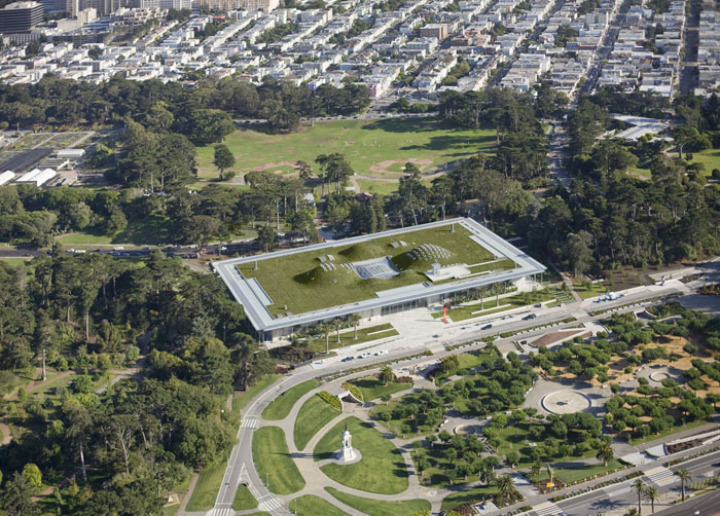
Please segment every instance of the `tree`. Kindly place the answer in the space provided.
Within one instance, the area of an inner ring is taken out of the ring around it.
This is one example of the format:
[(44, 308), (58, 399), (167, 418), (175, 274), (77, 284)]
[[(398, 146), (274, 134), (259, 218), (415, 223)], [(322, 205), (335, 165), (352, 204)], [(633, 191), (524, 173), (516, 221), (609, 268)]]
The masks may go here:
[(264, 226), (258, 230), (258, 235), (256, 241), (265, 251), (269, 251), (273, 249), (277, 244), (278, 234), (277, 236), (276, 230), (269, 226)]
[(318, 331), (325, 337), (326, 349), (325, 355), (329, 355), (329, 338), (334, 328), (329, 324), (323, 322), (318, 325)]
[(42, 485), (42, 475), (40, 470), (36, 464), (32, 463), (27, 463), (24, 467), (22, 471), (22, 476), (31, 487), (35, 489), (39, 489)]
[(39, 509), (32, 499), (33, 493), (33, 488), (24, 477), (21, 473), (15, 473), (12, 480), (6, 481), (3, 489), (0, 495), (0, 505), (8, 516), (33, 516), (39, 514)]
[(633, 484), (633, 488), (634, 488), (637, 494), (638, 498), (638, 514), (641, 516), (642, 514), (642, 501), (646, 488), (646, 484), (638, 477)]
[(358, 328), (359, 324), (362, 319), (360, 315), (356, 313), (352, 313), (348, 318), (353, 325), (354, 327), (354, 340), (358, 340)]
[(681, 482), (681, 490), (682, 502), (686, 501), (685, 500), (685, 496), (686, 486), (689, 481), (691, 477), (689, 470), (685, 468), (681, 468), (676, 471), (675, 474)]
[(378, 380), (383, 384), (381, 385), (386, 385), (391, 382), (395, 381), (395, 375), (392, 369), (389, 365), (385, 365), (378, 374)]
[(222, 182), (224, 178), (224, 170), (233, 167), (235, 164), (235, 160), (234, 156), (228, 147), (224, 144), (220, 144), (215, 147), (213, 164), (219, 169), (219, 178)]
[(600, 447), (598, 449), (596, 454), (596, 458), (602, 461), (605, 468), (614, 458), (614, 451), (611, 444), (608, 440), (604, 440)]
[(520, 455), (517, 451), (513, 450), (508, 452), (507, 453), (505, 458), (507, 464), (512, 467), (516, 466), (519, 463), (520, 459)]
[(653, 486), (646, 487), (644, 492), (644, 496), (646, 500), (650, 501), (651, 505), (651, 514), (654, 513), (654, 503), (657, 499), (659, 495), (657, 488)]
[(575, 277), (589, 269), (592, 262), (592, 252), (589, 246), (592, 240), (592, 235), (588, 232), (583, 230), (577, 233), (571, 233), (567, 235), (567, 239), (566, 252), (571, 265), (573, 268)]
[(498, 490), (497, 497), (501, 505), (507, 505), (512, 503), (520, 498), (520, 495), (514, 486), (511, 475), (502, 475), (497, 480), (497, 486)]

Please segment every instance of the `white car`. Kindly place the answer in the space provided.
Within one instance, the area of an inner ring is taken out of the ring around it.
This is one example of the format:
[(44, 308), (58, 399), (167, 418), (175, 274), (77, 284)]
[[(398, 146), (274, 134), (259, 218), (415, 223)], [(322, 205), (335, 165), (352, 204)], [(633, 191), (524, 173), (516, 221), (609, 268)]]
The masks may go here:
[(123, 251), (125, 248), (122, 246), (116, 246), (115, 248), (114, 246), (114, 251)]

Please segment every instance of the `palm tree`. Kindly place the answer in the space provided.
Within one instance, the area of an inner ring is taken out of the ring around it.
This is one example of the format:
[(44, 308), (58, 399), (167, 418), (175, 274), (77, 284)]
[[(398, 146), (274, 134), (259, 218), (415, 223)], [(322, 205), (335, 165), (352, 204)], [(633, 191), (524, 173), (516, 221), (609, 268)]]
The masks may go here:
[(329, 337), (332, 331), (332, 326), (326, 323), (322, 323), (318, 325), (318, 330), (325, 338), (326, 346), (326, 350), (325, 355), (329, 354)]
[(340, 330), (342, 326), (343, 322), (341, 319), (337, 318), (333, 320), (333, 326), (335, 327), (337, 338), (337, 343), (340, 343)]
[(642, 499), (645, 492), (646, 486), (644, 482), (639, 478), (634, 481), (633, 486), (637, 493), (638, 497), (638, 514), (642, 516)]
[(603, 465), (607, 468), (608, 463), (614, 459), (614, 451), (609, 441), (605, 440), (598, 449), (596, 456), (597, 459), (602, 461)]
[(657, 488), (652, 486), (645, 487), (644, 494), (646, 500), (650, 501), (651, 505), (651, 514), (654, 513), (654, 503), (657, 499), (659, 495)]
[(675, 475), (681, 480), (681, 488), (682, 502), (686, 501), (685, 500), (685, 491), (687, 482), (690, 480), (691, 476), (688, 470), (684, 468), (676, 470)]
[(509, 475), (503, 475), (497, 479), (496, 484), (498, 488), (497, 498), (503, 506), (511, 503), (519, 497), (519, 494), (513, 484), (512, 479)]
[(354, 326), (354, 340), (358, 340), (358, 327), (360, 320), (361, 322), (361, 317), (358, 313), (354, 313), (349, 316), (349, 320)]

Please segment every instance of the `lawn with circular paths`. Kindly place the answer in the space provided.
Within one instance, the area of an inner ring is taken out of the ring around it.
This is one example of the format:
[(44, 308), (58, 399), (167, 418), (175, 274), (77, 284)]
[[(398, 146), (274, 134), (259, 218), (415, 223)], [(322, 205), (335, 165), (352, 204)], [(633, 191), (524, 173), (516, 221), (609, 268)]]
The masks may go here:
[(418, 499), (394, 501), (390, 502), (360, 497), (342, 492), (331, 487), (327, 487), (324, 489), (339, 501), (370, 516), (403, 516), (416, 514), (431, 510), (431, 504), (426, 500)]
[(303, 404), (298, 413), (294, 426), (293, 436), (295, 444), (298, 450), (303, 450), (316, 433), (336, 417), (342, 413), (330, 405), (324, 400), (315, 394)]
[(266, 407), (262, 413), (263, 419), (272, 421), (281, 420), (288, 416), (293, 406), (301, 397), (315, 388), (319, 385), (317, 379), (310, 379), (285, 391), (276, 398)]
[(256, 466), (260, 479), (267, 484), (268, 489), (273, 493), (281, 495), (291, 494), (301, 490), (305, 486), (305, 482), (290, 454), (286, 443), (284, 430), (275, 426), (261, 427), (254, 432), (252, 445), (253, 453), (253, 460)]
[(333, 458), (335, 452), (339, 450), (341, 442), (341, 435), (347, 425), (352, 435), (352, 445), (362, 453), (362, 461), (349, 465), (341, 465), (337, 463), (331, 463), (321, 466), (321, 471), (336, 482), (346, 486), (371, 493), (388, 494), (398, 494), (404, 492), (409, 485), (407, 468), (400, 451), (370, 424), (352, 416), (343, 420), (336, 425), (321, 438), (314, 450), (315, 460), (319, 461)]

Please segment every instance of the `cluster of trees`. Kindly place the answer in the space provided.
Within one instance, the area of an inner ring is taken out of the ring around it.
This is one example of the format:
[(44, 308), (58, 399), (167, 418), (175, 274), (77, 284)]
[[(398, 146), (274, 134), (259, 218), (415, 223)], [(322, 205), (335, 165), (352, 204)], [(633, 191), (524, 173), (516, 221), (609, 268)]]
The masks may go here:
[(552, 350), (542, 347), (538, 350), (538, 354), (530, 356), (535, 366), (542, 368), (547, 375), (555, 375), (557, 368), (562, 368), (563, 372), (572, 374), (578, 379), (590, 380), (596, 377), (602, 384), (608, 381), (607, 365), (610, 361), (613, 355), (620, 355), (626, 353), (630, 347), (625, 341), (615, 340), (609, 343), (607, 339), (599, 339), (593, 342), (581, 344), (577, 342), (565, 344)]
[[(440, 118), (456, 126), (468, 128), (494, 128), (497, 132), (497, 147), (492, 166), (507, 178), (522, 180), (528, 180), (545, 175), (547, 168), (547, 141), (538, 118), (536, 102), (531, 95), (517, 92), (511, 89), (496, 89), (492, 88), (477, 92), (469, 92), (462, 94), (452, 91), (443, 93), (438, 109)], [(558, 107), (567, 102), (567, 98), (556, 97)]]
[(0, 85), (0, 123), (25, 126), (73, 126), (83, 124), (122, 124), (129, 119), (144, 124), (149, 130), (154, 123), (184, 135), (197, 144), (204, 144), (217, 141), (224, 136), (223, 132), (233, 128), (231, 115), (246, 118), (266, 118), (271, 131), (284, 131), (296, 128), (301, 117), (343, 115), (355, 113), (369, 105), (369, 92), (365, 86), (349, 82), (343, 89), (325, 85), (312, 92), (305, 86), (296, 86), (268, 79), (259, 86), (230, 79), (224, 80), (205, 79), (189, 89), (176, 82), (165, 83), (155, 80), (140, 82), (125, 79), (118, 75), (106, 82), (99, 84), (62, 79), (49, 75), (34, 85)]
[(461, 379), (441, 388), (439, 392), (446, 404), (453, 406), (461, 413), (473, 416), (483, 416), (510, 409), (523, 403), (526, 391), (531, 387), (537, 375), (530, 366), (523, 364), (514, 352), (509, 352), (506, 359), (500, 358), (485, 363), (482, 371)]
[[(36, 489), (22, 478), (28, 463), (36, 464), (46, 485), (70, 483), (54, 496), (59, 511), (77, 514), (155, 514), (163, 507), (169, 489), (188, 478), (192, 470), (202, 467), (232, 447), (238, 417), (223, 409), (228, 392), (246, 387), (274, 368), (274, 364), (244, 331), (244, 313), (217, 278), (191, 272), (178, 261), (154, 252), (145, 263), (119, 261), (103, 255), (70, 256), (56, 253), (33, 258), (28, 267), (0, 264), (0, 369), (4, 395), (20, 383), (19, 372), (35, 377), (35, 366), (74, 373), (69, 383), (34, 395), (19, 390), (14, 398), (0, 400), (0, 413), (11, 417), (17, 429), (10, 444), (0, 448), (0, 462), (5, 481), (0, 490), (1, 507), (10, 514), (35, 514), (39, 512), (31, 498)], [(107, 371), (132, 365), (145, 353), (148, 361), (141, 377), (111, 385)]]
[(640, 385), (647, 388), (642, 390), (647, 393), (639, 396), (629, 395), (618, 395), (611, 398), (605, 403), (606, 414), (604, 418), (605, 424), (619, 434), (636, 437), (649, 437), (652, 433), (656, 435), (677, 425), (692, 421), (707, 419), (714, 411), (713, 406), (690, 390), (681, 388), (674, 380), (667, 379), (662, 381), (662, 387), (654, 389), (647, 384)]

